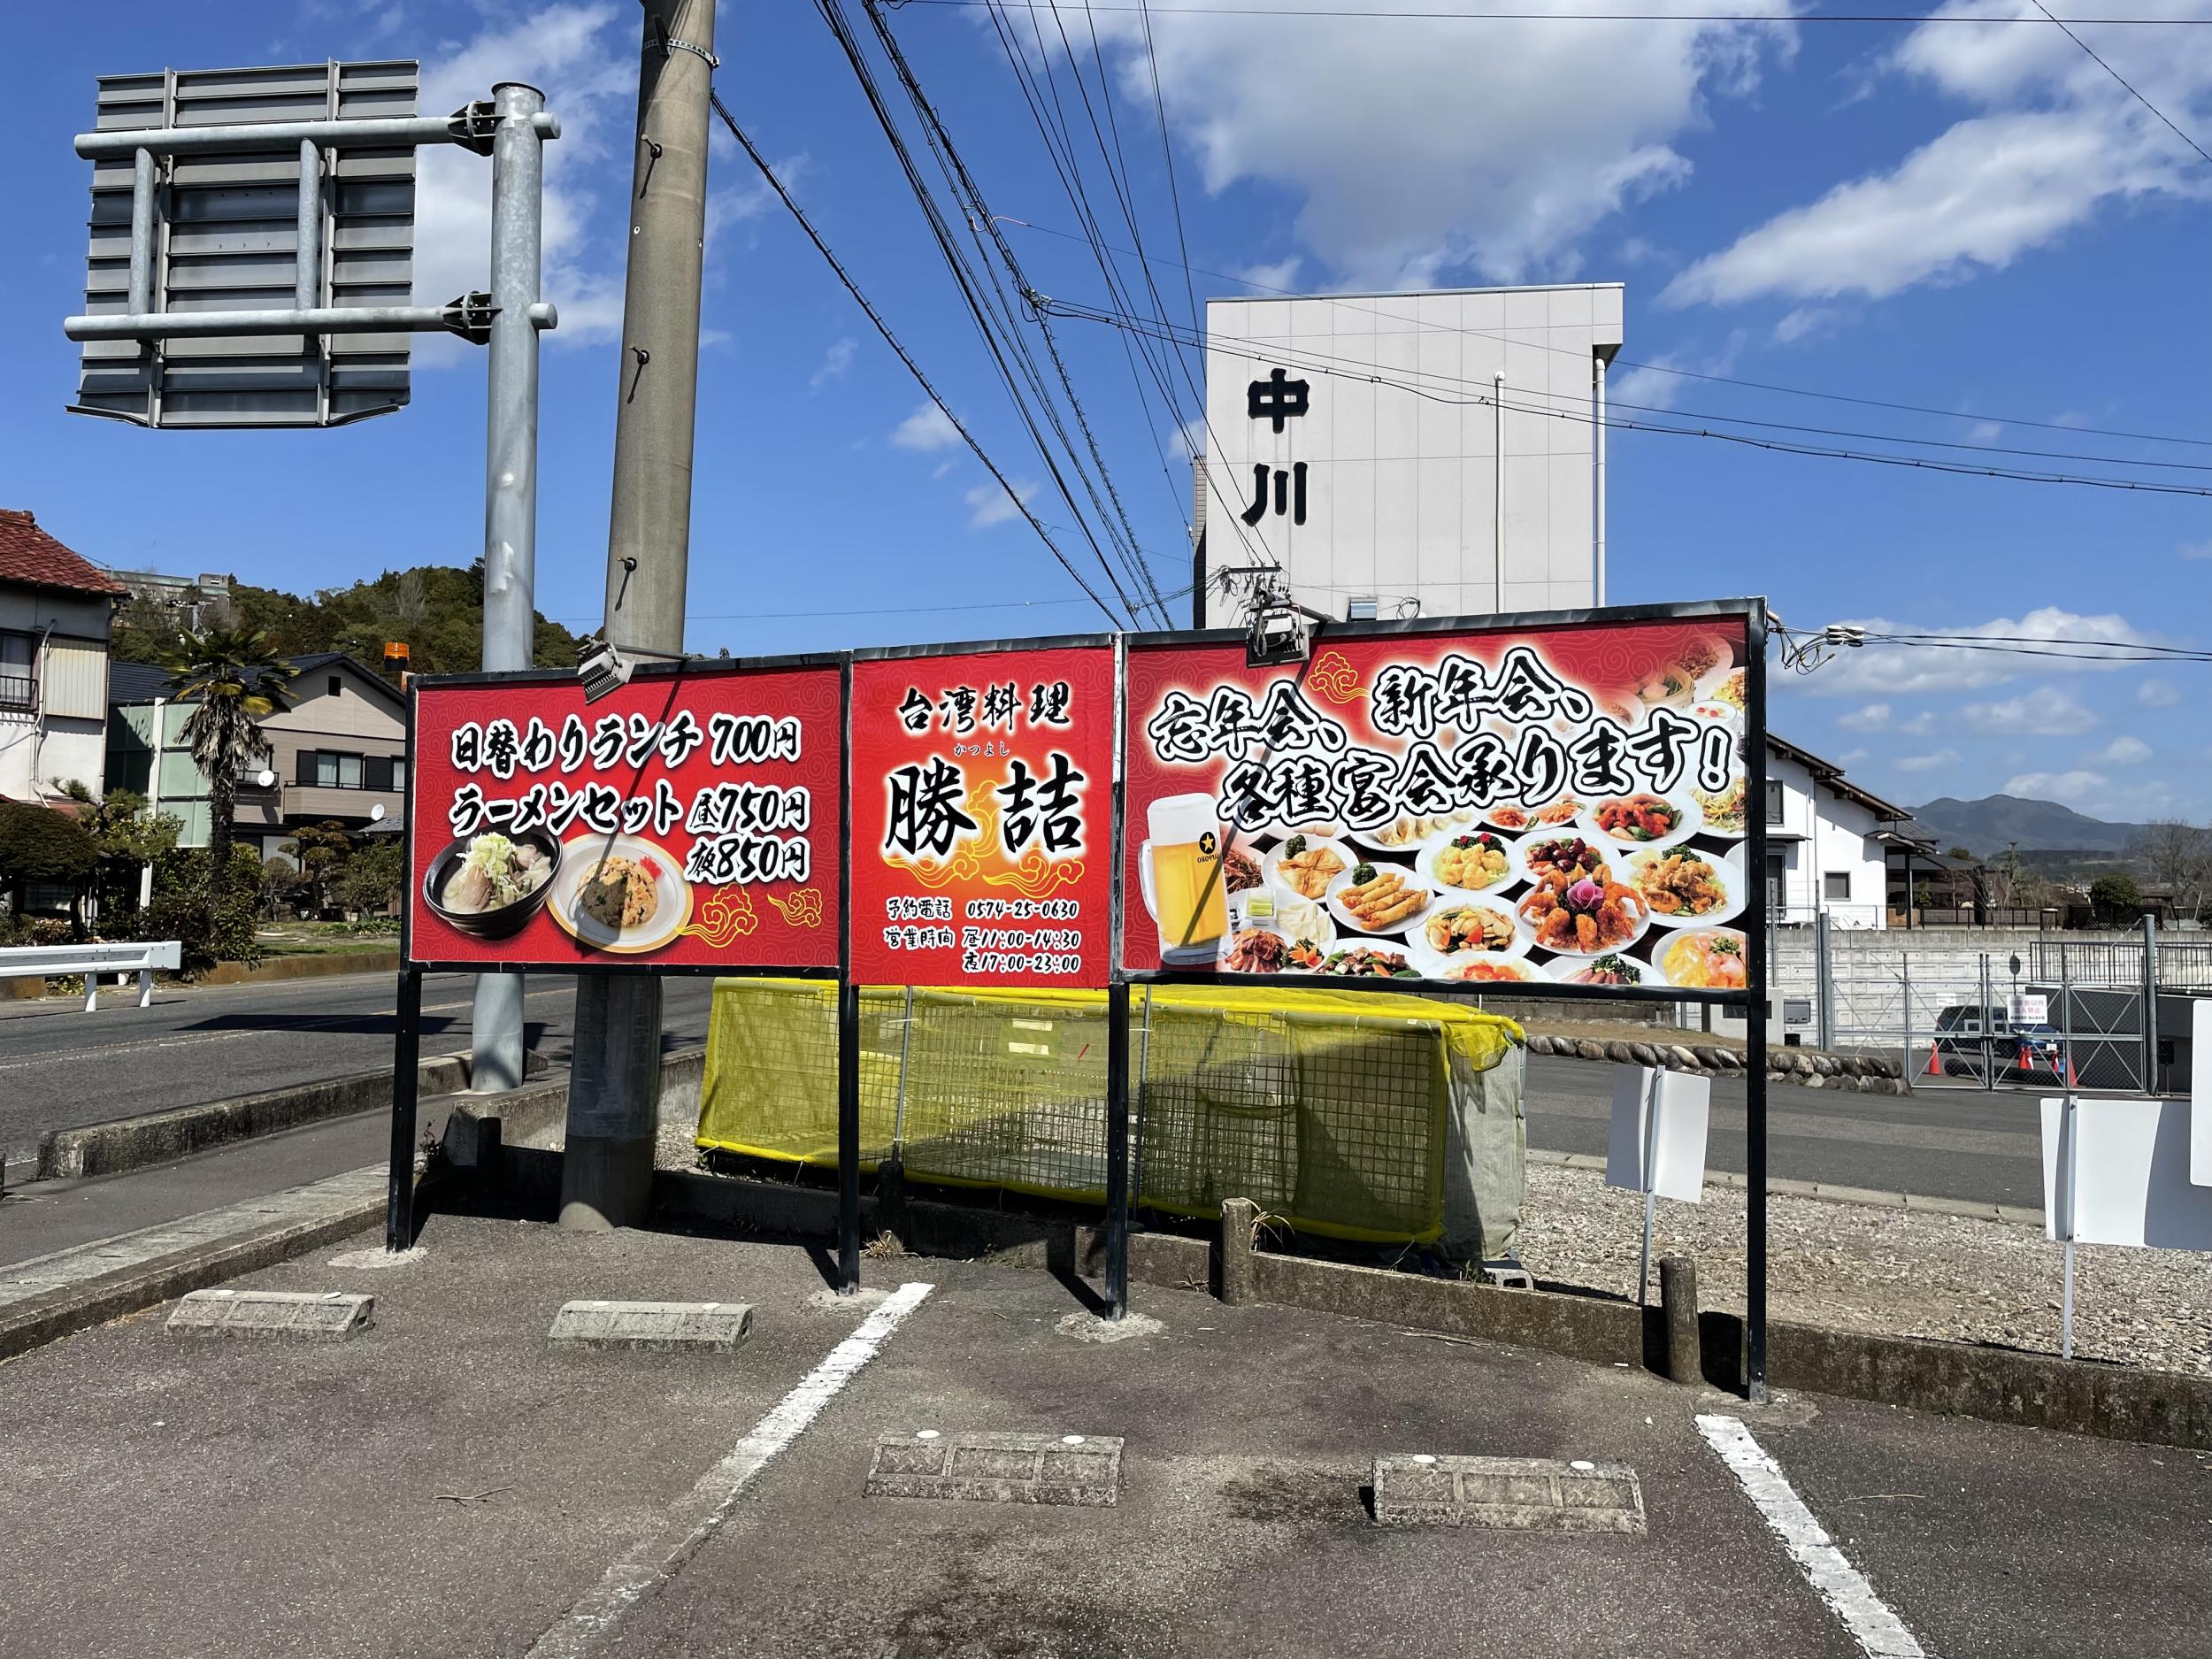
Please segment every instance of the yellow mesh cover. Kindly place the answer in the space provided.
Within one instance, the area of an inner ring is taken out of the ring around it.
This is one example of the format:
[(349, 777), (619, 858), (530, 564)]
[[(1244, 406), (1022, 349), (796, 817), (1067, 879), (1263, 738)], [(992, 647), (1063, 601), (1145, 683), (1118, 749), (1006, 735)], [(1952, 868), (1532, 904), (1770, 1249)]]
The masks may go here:
[[(1139, 987), (1131, 992), (1132, 1189), (1139, 1205), (1201, 1216), (1217, 1215), (1223, 1198), (1245, 1196), (1302, 1231), (1363, 1241), (1432, 1241), (1441, 1231), (1448, 1124), (1462, 1094), (1523, 1041), (1514, 1022), (1454, 1002), (1330, 988)], [(1106, 998), (1102, 992), (872, 988), (862, 992), (861, 1133), (864, 1167), (871, 1168), (896, 1144), (911, 1179), (1091, 1202), (1104, 1201)], [(835, 987), (820, 981), (722, 979), (715, 987), (697, 1145), (705, 1148), (832, 1167), (836, 1162)]]

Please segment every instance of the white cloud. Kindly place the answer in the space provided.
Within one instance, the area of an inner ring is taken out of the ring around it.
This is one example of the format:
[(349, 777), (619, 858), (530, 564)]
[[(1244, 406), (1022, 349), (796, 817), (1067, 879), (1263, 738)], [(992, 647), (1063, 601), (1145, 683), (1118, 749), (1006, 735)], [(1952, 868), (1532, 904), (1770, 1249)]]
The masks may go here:
[[(1337, 0), (1337, 16), (1265, 20), (1221, 14), (1214, 0), (1149, 0), (1148, 22), (1169, 119), (1178, 138), (1197, 154), (1200, 183), (1212, 195), (1248, 181), (1291, 193), (1301, 204), (1294, 232), (1300, 244), (1356, 287), (1433, 287), (1455, 273), (1505, 282), (1571, 273), (1577, 241), (1622, 206), (1681, 182), (1691, 168), (1674, 143), (1706, 123), (1709, 98), (1748, 95), (1768, 55), (1786, 60), (1795, 32), (1721, 21), (1656, 27), (1637, 22), (1461, 21), (1374, 20), (1357, 12), (1404, 10), (1403, 0)], [(1094, 21), (1136, 109), (1149, 108), (1154, 92), (1143, 15), (1100, 10)], [(1705, 11), (1704, 0), (1655, 0), (1661, 10)], [(1538, 11), (1575, 11), (1569, 0), (1535, 0)]]
[(964, 499), (971, 510), (970, 528), (983, 529), (1013, 519), (1039, 488), (1035, 483), (1018, 480), (1013, 481), (1011, 495), (995, 480), (964, 492)]
[(1835, 723), (1841, 729), (1857, 732), (1871, 732), (1882, 730), (1887, 726), (1892, 712), (1890, 705), (1885, 703), (1874, 703), (1853, 711), (1837, 717)]
[(848, 336), (838, 339), (827, 348), (821, 364), (809, 379), (810, 388), (818, 390), (828, 382), (841, 379), (849, 371), (857, 349), (857, 342), (854, 338)]
[[(1732, 303), (1761, 296), (1809, 302), (1853, 294), (1879, 299), (1919, 283), (1962, 281), (2053, 243), (2108, 204), (2156, 195), (2201, 200), (2208, 188), (2187, 150), (2139, 103), (2056, 29), (1962, 27), (1938, 23), (1915, 28), (1879, 66), (1879, 71), (1979, 108), (1889, 168), (1836, 185), (1815, 201), (1783, 211), (1681, 273), (1661, 296), (1665, 303)], [(2098, 45), (2116, 69), (2185, 127), (2202, 125), (2212, 77), (2212, 43), (2191, 28), (2144, 32), (2131, 40), (2108, 30)], [(2212, 13), (2212, 0), (2148, 0), (2144, 15), (2202, 19)], [(2017, 14), (2015, 0), (1947, 0), (1938, 14)]]
[(2202, 541), (2181, 544), (2177, 549), (2179, 557), (2185, 560), (2197, 561), (2212, 560), (2212, 538)]
[(2003, 434), (2004, 428), (2001, 423), (1990, 420), (1975, 420), (1969, 423), (1966, 434), (1967, 442), (1978, 444), (1992, 444)]
[(1959, 710), (1962, 718), (1975, 729), (1990, 733), (2054, 736), (2078, 734), (2098, 724), (2098, 718), (2070, 694), (2052, 686), (2043, 686), (2007, 700), (1968, 703)]
[(1675, 399), (1695, 383), (1691, 377), (1702, 375), (1726, 376), (1732, 373), (1748, 337), (1745, 330), (1733, 330), (1718, 350), (1701, 356), (1670, 351), (1654, 356), (1647, 363), (1608, 378), (1608, 398), (1621, 405), (1661, 409), (1672, 408)]
[(1847, 767), (1860, 764), (1870, 757), (1870, 751), (1863, 747), (1855, 747), (1837, 757), (1839, 764)]
[(1789, 311), (1775, 324), (1773, 334), (1777, 343), (1789, 344), (1831, 331), (1836, 326), (1842, 314), (1837, 307), (1801, 304)]
[(2144, 681), (2138, 688), (2137, 698), (2139, 703), (2148, 707), (2170, 707), (2181, 703), (2181, 694), (2169, 682), (2154, 680)]
[(2088, 812), (2108, 807), (2112, 789), (2108, 778), (2086, 769), (2062, 772), (2032, 772), (2018, 774), (2008, 780), (2001, 793), (2023, 797), (2051, 799)]
[[(704, 229), (707, 258), (712, 259), (718, 237), (733, 227), (755, 222), (781, 204), (775, 192), (749, 159), (742, 159), (744, 183), (710, 191), (705, 205)], [(799, 180), (811, 165), (810, 154), (801, 152), (768, 162), (772, 174), (789, 190), (795, 191)]]
[[(559, 324), (547, 338), (554, 348), (601, 342), (618, 334), (622, 310), (622, 250), (616, 237), (594, 238), (589, 228), (598, 196), (585, 180), (611, 173), (626, 157), (636, 91), (633, 13), (603, 1), (549, 5), (516, 22), (487, 24), (474, 37), (422, 64), (419, 109), (446, 112), (489, 95), (495, 81), (521, 81), (541, 88), (562, 124), (563, 136), (544, 145), (543, 290), (558, 308)], [(419, 149), (413, 286), (417, 303), (442, 304), (458, 295), (485, 288), (488, 280), (491, 163), (456, 146), (434, 145)], [(464, 360), (460, 343), (427, 335), (416, 337), (416, 362), (427, 365)]]
[(1237, 268), (1232, 273), (1240, 280), (1262, 290), (1289, 290), (1293, 288), (1303, 262), (1302, 257), (1294, 254), (1272, 263), (1251, 265)]
[(1170, 442), (1171, 449), (1181, 459), (1189, 460), (1209, 453), (1208, 430), (1205, 416), (1200, 415), (1192, 417), (1180, 423)]
[(2108, 746), (2091, 758), (2112, 764), (2124, 765), (2139, 764), (2151, 758), (2153, 752), (2148, 744), (2132, 736), (2124, 734), (2114, 738)]
[(1957, 764), (1962, 758), (1958, 751), (1947, 748), (1934, 752), (1899, 757), (1892, 763), (1897, 770), (1910, 772), (1931, 771)]
[[(1791, 681), (1793, 689), (1813, 695), (1895, 697), (1935, 692), (1977, 689), (2023, 678), (2025, 674), (2110, 671), (2126, 664), (2097, 649), (2157, 642), (2116, 613), (2086, 615), (2046, 605), (2016, 618), (2001, 617), (1971, 626), (1939, 628), (1879, 618), (1845, 618), (1871, 633), (1922, 634), (1960, 642), (1921, 645), (1878, 644), (1839, 649), (1811, 674)], [(2024, 657), (1977, 645), (1976, 641), (2015, 639), (2034, 641), (2065, 640), (2094, 641), (2088, 654), (2068, 657)]]
[(1935, 717), (1932, 710), (1924, 710), (1901, 724), (1898, 729), (1901, 733), (1910, 735), (1925, 735), (1935, 729)]
[(962, 442), (957, 428), (941, 406), (932, 401), (920, 405), (895, 428), (889, 439), (895, 446), (925, 452), (949, 447)]

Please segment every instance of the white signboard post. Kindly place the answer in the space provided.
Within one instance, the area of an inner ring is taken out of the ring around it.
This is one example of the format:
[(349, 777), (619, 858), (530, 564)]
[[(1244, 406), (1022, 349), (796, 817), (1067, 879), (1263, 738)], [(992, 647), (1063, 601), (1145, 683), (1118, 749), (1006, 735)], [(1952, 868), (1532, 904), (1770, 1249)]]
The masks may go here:
[(1697, 1203), (1701, 1197), (1709, 1112), (1710, 1080), (1706, 1077), (1644, 1066), (1617, 1066), (1616, 1070), (1605, 1178), (1608, 1185), (1645, 1194), (1646, 1201), (1639, 1275), (1639, 1302), (1645, 1301), (1656, 1196)]
[(2014, 1025), (2046, 1024), (2048, 1018), (2048, 998), (2046, 994), (2015, 994), (2010, 996), (2008, 1012), (2010, 1023)]
[(2192, 1089), (2189, 1145), (2189, 1180), (2197, 1186), (2212, 1186), (2212, 999), (2200, 998), (2193, 1002), (2192, 1011)]

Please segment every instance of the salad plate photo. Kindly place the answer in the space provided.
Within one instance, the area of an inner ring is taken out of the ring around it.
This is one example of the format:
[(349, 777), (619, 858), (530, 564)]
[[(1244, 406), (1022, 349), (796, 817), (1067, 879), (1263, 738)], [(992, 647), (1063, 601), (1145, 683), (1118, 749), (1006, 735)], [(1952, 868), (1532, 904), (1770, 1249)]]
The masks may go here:
[(547, 909), (557, 923), (587, 947), (615, 954), (641, 954), (661, 949), (679, 935), (690, 918), (691, 893), (679, 862), (657, 843), (634, 835), (592, 833), (565, 844), (559, 872), (551, 883)]
[(1592, 803), (1578, 821), (1585, 833), (1610, 846), (1629, 849), (1661, 849), (1671, 847), (1694, 836), (1702, 826), (1702, 815), (1687, 787), (1663, 795), (1646, 791), (1600, 798)]
[(1650, 976), (1647, 964), (1617, 952), (1609, 952), (1593, 958), (1560, 957), (1547, 964), (1550, 977), (1556, 983), (1601, 989), (1624, 989), (1643, 986)]

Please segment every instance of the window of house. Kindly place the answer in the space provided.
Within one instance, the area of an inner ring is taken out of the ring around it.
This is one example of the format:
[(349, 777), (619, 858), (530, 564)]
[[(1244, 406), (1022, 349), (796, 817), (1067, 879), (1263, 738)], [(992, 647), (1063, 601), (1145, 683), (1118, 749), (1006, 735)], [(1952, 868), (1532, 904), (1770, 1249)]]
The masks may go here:
[(1827, 900), (1847, 902), (1850, 899), (1850, 877), (1848, 872), (1827, 872), (1824, 877), (1824, 895)]
[(1778, 780), (1769, 780), (1766, 783), (1766, 822), (1771, 826), (1784, 823), (1784, 785)]
[(300, 783), (326, 787), (359, 788), (364, 787), (364, 756), (332, 751), (301, 751), (299, 774)]
[(395, 757), (391, 764), (392, 782), (390, 787), (396, 790), (404, 791), (407, 786), (407, 761), (403, 757)]
[(328, 677), (327, 683), (328, 695), (336, 696), (342, 695), (342, 680), (340, 675), (333, 674)]
[(35, 709), (37, 703), (35, 666), (37, 636), (27, 632), (0, 631), (0, 709), (20, 710)]

